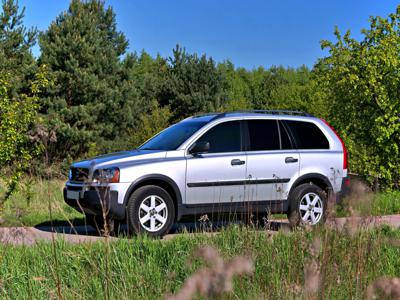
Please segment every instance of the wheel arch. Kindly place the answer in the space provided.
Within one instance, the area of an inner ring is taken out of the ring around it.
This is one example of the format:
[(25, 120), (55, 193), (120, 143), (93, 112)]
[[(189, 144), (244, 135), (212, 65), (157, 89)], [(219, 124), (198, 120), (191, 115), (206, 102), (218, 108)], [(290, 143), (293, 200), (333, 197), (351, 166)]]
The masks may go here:
[(293, 183), (290, 189), (288, 196), (289, 204), (293, 192), (295, 188), (302, 184), (312, 183), (319, 187), (327, 193), (328, 196), (333, 189), (332, 185), (331, 183), (327, 177), (321, 174), (317, 173), (311, 173), (300, 176), (294, 183)]
[(182, 205), (182, 196), (179, 188), (175, 181), (169, 177), (161, 174), (150, 174), (141, 177), (134, 181), (129, 187), (125, 195), (124, 200), (124, 207), (126, 208), (130, 197), (134, 191), (143, 186), (149, 185), (153, 185), (158, 186), (164, 189), (169, 193), (172, 198), (174, 202), (175, 210), (175, 220), (179, 220), (181, 216), (180, 214)]

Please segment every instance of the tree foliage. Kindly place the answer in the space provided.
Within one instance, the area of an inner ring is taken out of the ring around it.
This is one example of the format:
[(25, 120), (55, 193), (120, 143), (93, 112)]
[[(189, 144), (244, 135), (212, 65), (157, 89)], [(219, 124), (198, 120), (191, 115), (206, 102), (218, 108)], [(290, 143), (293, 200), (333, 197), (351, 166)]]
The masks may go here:
[[(39, 106), (39, 96), (40, 90), (48, 84), (46, 77), (45, 69), (42, 68), (36, 76), (35, 80), (31, 82), (29, 94), (20, 94), (14, 98), (9, 98), (10, 79), (10, 75), (5, 73), (0, 74), (0, 167), (10, 166), (13, 171), (11, 177), (8, 177), (9, 188), (6, 197), (13, 192), (19, 179), (28, 166), (38, 149), (32, 146), (29, 141), (28, 133), (37, 120), (36, 118)], [(0, 198), (0, 203), (2, 202), (3, 198)]]
[(177, 45), (173, 52), (173, 56), (169, 58), (170, 68), (168, 75), (164, 97), (166, 98), (162, 104), (169, 104), (174, 115), (174, 119), (180, 119), (199, 112), (203, 112), (216, 111), (220, 109), (226, 100), (223, 85), (223, 79), (217, 69), (216, 64), (212, 58), (207, 58), (204, 54), (200, 57), (196, 54), (189, 54), (183, 49)]
[(20, 9), (17, 3), (11, 0), (3, 0), (0, 16), (0, 168), (4, 170), (7, 166), (10, 171), (5, 178), (10, 185), (6, 195), (0, 195), (0, 203), (13, 192), (21, 175), (27, 168), (33, 157), (37, 152), (37, 148), (30, 143), (28, 137), (28, 132), (37, 121), (37, 114), (39, 106), (39, 94), (41, 89), (48, 84), (45, 67), (38, 68), (30, 50), (35, 41), (36, 29), (28, 29), (23, 25), (24, 9)]
[(55, 84), (53, 88), (48, 90), (42, 101), (42, 112), (48, 116), (49, 127), (56, 128), (57, 134), (57, 143), (52, 154), (55, 158), (64, 157), (67, 153), (76, 157), (88, 150), (88, 145), (95, 143), (95, 147), (101, 148), (117, 136), (125, 135), (128, 126), (135, 124), (135, 118), (142, 110), (133, 79), (132, 72), (133, 61), (131, 56), (121, 59), (126, 52), (128, 43), (123, 33), (117, 31), (116, 26), (115, 15), (111, 8), (105, 8), (102, 1), (93, 0), (85, 2), (74, 0), (70, 4), (68, 11), (61, 14), (40, 37), (41, 54), (40, 62), (48, 65)]
[(170, 118), (173, 116), (168, 106), (160, 107), (157, 101), (154, 100), (151, 104), (149, 112), (144, 113), (139, 116), (139, 120), (140, 126), (132, 130), (130, 144), (134, 146), (135, 148), (139, 146), (147, 140), (161, 131), (170, 125)]
[(324, 90), (326, 97), (330, 99), (330, 114), (329, 118), (345, 139), (350, 151), (351, 164), (350, 166), (353, 171), (367, 176), (371, 181), (376, 177), (385, 185), (399, 185), (400, 181), (400, 77), (399, 71), (400, 63), (400, 6), (395, 14), (391, 14), (388, 18), (370, 17), (370, 28), (363, 31), (364, 38), (360, 41), (351, 38), (349, 30), (342, 36), (338, 30), (335, 31), (337, 42), (322, 41), (322, 46), (329, 50), (330, 56), (321, 60), (316, 67), (320, 86)]
[(17, 2), (10, 0), (2, 0), (2, 9), (0, 15), (0, 71), (4, 74), (13, 74), (7, 78), (8, 86), (7, 91), (11, 97), (15, 96), (19, 91), (24, 92), (28, 92), (30, 88), (29, 81), (34, 79), (35, 74), (37, 71), (36, 63), (31, 53), (30, 48), (34, 45), (37, 34), (36, 28), (28, 29), (23, 25), (23, 21), (25, 10), (24, 8), (20, 9)]

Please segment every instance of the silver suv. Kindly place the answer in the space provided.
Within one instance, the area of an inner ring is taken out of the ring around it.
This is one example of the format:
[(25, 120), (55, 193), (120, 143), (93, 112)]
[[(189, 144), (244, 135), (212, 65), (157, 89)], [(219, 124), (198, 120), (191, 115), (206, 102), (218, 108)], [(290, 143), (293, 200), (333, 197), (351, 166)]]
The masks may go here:
[(347, 179), (347, 153), (344, 143), (326, 121), (305, 113), (292, 111), (246, 111), (208, 114), (188, 118), (164, 130), (134, 150), (101, 156), (72, 164), (64, 192), (66, 203), (89, 216), (106, 216), (111, 220), (126, 221), (131, 232), (146, 232), (152, 236), (161, 236), (169, 232), (172, 226), (184, 216), (194, 215), (230, 213), (250, 213), (254, 214), (287, 213), (291, 224), (296, 225), (303, 222), (313, 225), (324, 222), (328, 194), (339, 195)]

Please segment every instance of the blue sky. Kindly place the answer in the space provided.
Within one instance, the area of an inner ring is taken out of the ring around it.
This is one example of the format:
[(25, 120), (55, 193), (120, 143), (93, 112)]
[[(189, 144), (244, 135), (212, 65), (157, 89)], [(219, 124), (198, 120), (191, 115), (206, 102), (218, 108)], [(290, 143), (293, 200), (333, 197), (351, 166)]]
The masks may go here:
[[(189, 52), (204, 53), (218, 61), (229, 59), (238, 67), (245, 67), (249, 69), (260, 66), (268, 67), (272, 65), (279, 65), (296, 67), (304, 64), (311, 67), (318, 58), (326, 54), (321, 50), (319, 42), (322, 39), (334, 40), (333, 31), (336, 24), (342, 32), (350, 28), (354, 38), (361, 38), (360, 30), (368, 26), (368, 16), (373, 15), (386, 16), (395, 10), (398, 2), (389, 0), (306, 1), (284, 0), (277, 1), (235, 0), (204, 0), (200, 1), (188, 0), (154, 0), (150, 1), (120, 0), (108, 0), (105, 4), (112, 6), (116, 14), (118, 29), (124, 32), (130, 42), (130, 51), (139, 51), (143, 49), (154, 56), (158, 53), (165, 57), (171, 55), (171, 50), (178, 43), (186, 48)], [(57, 15), (68, 8), (69, 0), (19, 0), (20, 6), (26, 6), (25, 25), (36, 26), (41, 30), (45, 30)], [(37, 45), (33, 51), (36, 56), (40, 53)]]

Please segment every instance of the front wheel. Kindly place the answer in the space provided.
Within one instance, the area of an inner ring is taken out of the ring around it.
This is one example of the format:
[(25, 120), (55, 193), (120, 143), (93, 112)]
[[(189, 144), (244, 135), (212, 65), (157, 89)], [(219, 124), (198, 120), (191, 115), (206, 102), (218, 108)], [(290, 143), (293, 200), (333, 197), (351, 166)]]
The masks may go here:
[(321, 188), (315, 185), (310, 183), (311, 184), (302, 184), (295, 188), (289, 200), (290, 201), (289, 206), (290, 204), (288, 215), (289, 222), (292, 227), (298, 226), (301, 223), (310, 225), (315, 226), (313, 225), (321, 224), (325, 222), (327, 203), (327, 199), (326, 194)]
[(150, 236), (155, 237), (161, 237), (169, 232), (174, 223), (175, 213), (174, 203), (169, 193), (162, 188), (157, 186), (150, 185), (138, 188), (130, 197), (127, 207), (127, 218), (130, 232), (137, 233), (146, 233)]

